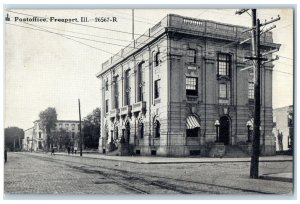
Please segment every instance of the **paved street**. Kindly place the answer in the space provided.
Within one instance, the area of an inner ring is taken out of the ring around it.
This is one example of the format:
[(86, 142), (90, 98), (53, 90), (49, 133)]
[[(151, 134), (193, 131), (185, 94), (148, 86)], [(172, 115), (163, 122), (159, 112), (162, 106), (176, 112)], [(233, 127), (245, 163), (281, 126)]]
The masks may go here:
[[(50, 156), (50, 153), (46, 154), (42, 153), (14, 153), (8, 152), (8, 161), (4, 166), (4, 190), (6, 195), (11, 194), (58, 194), (62, 195), (69, 194), (83, 195), (92, 194), (124, 195), (131, 194), (202, 194), (200, 195), (210, 194), (291, 194), (292, 190), (292, 183), (288, 182), (258, 179), (249, 179), (249, 162), (243, 162), (193, 163), (176, 163), (154, 164), (142, 164), (127, 162), (106, 160), (84, 157), (77, 157), (65, 155)], [(266, 174), (285, 173), (292, 172), (292, 161), (273, 162), (260, 162), (260, 174)]]

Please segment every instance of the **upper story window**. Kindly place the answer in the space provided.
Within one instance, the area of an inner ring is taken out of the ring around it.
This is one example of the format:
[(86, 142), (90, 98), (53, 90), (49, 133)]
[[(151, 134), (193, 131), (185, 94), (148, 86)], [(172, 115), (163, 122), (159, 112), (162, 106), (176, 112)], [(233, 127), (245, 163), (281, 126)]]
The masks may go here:
[(72, 124), (72, 130), (75, 130), (75, 124)]
[(65, 124), (66, 131), (67, 129), (68, 131), (69, 125), (70, 124)]
[(62, 123), (60, 123), (59, 126), (60, 129), (62, 129)]
[(78, 130), (80, 130), (80, 124), (78, 124)]
[(226, 76), (230, 77), (231, 60), (231, 56), (228, 54), (219, 53), (218, 56), (218, 76)]
[(105, 90), (108, 91), (109, 83), (108, 85), (108, 80), (106, 80), (105, 85)]
[(254, 74), (252, 70), (250, 73), (249, 71), (248, 86), (248, 99), (254, 99)]
[(157, 66), (160, 64), (161, 60), (161, 58), (160, 60), (161, 56), (160, 52), (158, 52), (155, 54), (154, 61), (154, 65)]
[(225, 99), (229, 98), (227, 96), (227, 84), (219, 84), (219, 98)]
[(131, 103), (130, 90), (131, 92), (130, 81), (130, 70), (126, 70), (125, 75), (125, 105), (130, 105)]
[(137, 97), (138, 95), (137, 101), (143, 101), (144, 99), (144, 95), (145, 87), (144, 89), (145, 79), (144, 62), (143, 62), (138, 65), (138, 85), (137, 92), (138, 90)]
[(196, 50), (192, 49), (188, 49), (187, 52), (187, 62), (190, 63), (196, 63)]
[(161, 87), (160, 82), (162, 80), (159, 79), (157, 80), (155, 80), (154, 83), (154, 98), (156, 99), (160, 97), (160, 91)]
[(115, 102), (114, 106), (116, 106), (113, 108), (119, 108), (119, 89), (118, 91), (119, 87), (119, 78), (120, 77), (116, 76), (114, 78), (114, 92)]
[(198, 78), (196, 77), (186, 77), (186, 95), (193, 96), (198, 96)]

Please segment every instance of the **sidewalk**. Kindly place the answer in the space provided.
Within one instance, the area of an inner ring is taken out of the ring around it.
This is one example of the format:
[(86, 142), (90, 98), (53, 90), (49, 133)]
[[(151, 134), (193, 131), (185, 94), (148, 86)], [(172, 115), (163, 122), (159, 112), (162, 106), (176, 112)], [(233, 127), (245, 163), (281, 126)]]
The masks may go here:
[[(142, 156), (107, 156), (102, 154), (88, 153), (83, 153), (83, 157), (97, 159), (116, 161), (128, 162), (142, 164), (165, 164), (188, 163), (215, 163), (238, 162), (250, 162), (251, 158), (250, 157), (240, 158), (220, 158), (198, 157), (174, 157)], [(264, 162), (268, 162), (289, 161), (293, 161), (293, 156), (279, 155), (277, 156), (260, 157), (259, 161)], [(56, 155), (66, 156), (80, 156), (79, 153), (75, 154), (71, 154), (69, 155), (66, 153), (56, 153)]]

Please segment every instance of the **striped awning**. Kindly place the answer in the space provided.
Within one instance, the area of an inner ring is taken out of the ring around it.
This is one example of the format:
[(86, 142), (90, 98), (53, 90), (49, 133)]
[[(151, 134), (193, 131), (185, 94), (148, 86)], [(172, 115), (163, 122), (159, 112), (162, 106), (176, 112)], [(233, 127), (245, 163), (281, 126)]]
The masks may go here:
[(199, 127), (200, 129), (200, 124), (195, 116), (188, 116), (186, 124), (186, 128), (189, 129), (193, 129)]

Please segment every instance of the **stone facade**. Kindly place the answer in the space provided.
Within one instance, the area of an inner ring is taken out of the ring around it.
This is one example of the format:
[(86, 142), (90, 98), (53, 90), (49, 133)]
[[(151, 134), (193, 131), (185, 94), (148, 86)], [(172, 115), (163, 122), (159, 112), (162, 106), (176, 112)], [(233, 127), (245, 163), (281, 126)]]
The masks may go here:
[[(249, 41), (241, 45), (238, 40), (249, 38), (252, 34), (241, 32), (248, 28), (180, 16), (171, 14), (167, 16), (130, 44), (103, 64), (102, 69), (97, 75), (101, 82), (102, 97), (101, 102), (102, 113), (101, 120), (102, 125), (99, 146), (99, 151), (103, 153), (117, 149), (119, 143), (128, 144), (129, 153), (141, 155), (177, 156), (200, 155), (208, 155), (209, 149), (217, 139), (215, 123), (217, 119), (220, 124), (218, 131), (219, 140), (227, 146), (236, 145), (245, 146), (248, 139), (248, 130), (246, 124), (253, 116), (253, 72), (249, 70), (242, 71), (240, 70), (251, 65), (249, 62), (244, 62), (244, 56), (251, 56), (251, 46)], [(272, 64), (265, 64), (262, 70), (262, 108), (261, 141), (263, 153), (272, 156), (275, 152), (275, 143), (272, 134)], [(277, 44), (273, 44), (272, 33), (268, 32), (261, 37), (262, 52), (281, 47)], [(195, 123), (189, 124), (188, 117)], [(186, 128), (191, 125), (195, 126), (191, 129)]]

